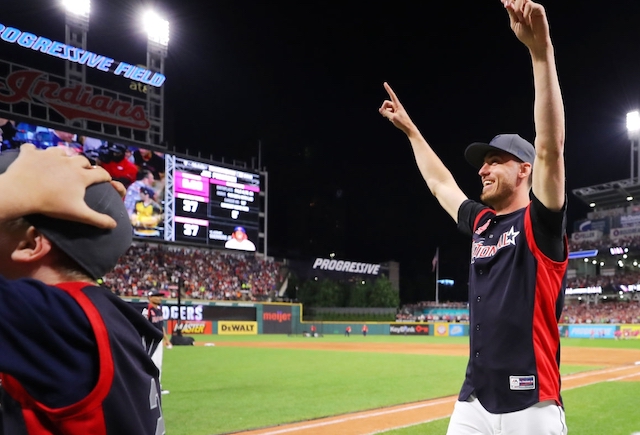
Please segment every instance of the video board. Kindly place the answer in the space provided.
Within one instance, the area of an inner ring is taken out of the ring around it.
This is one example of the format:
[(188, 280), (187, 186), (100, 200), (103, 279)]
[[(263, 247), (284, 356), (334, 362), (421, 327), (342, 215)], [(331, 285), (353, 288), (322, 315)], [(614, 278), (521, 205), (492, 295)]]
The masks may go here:
[(43, 149), (53, 146), (65, 147), (70, 155), (83, 154), (94, 163), (103, 167), (114, 179), (123, 183), (127, 190), (124, 202), (132, 224), (134, 237), (142, 239), (204, 245), (211, 247), (255, 252), (259, 237), (260, 191), (260, 174), (217, 165), (130, 145), (122, 144), (105, 139), (86, 136), (30, 123), (0, 118), (0, 152), (9, 149), (17, 149), (22, 143), (32, 143), (37, 147)]
[(173, 189), (175, 203), (173, 220), (175, 241), (204, 244), (214, 247), (223, 247), (236, 250), (255, 251), (258, 238), (260, 204), (259, 200), (260, 186), (260, 174), (205, 163), (182, 157), (172, 156), (167, 161), (172, 161)]

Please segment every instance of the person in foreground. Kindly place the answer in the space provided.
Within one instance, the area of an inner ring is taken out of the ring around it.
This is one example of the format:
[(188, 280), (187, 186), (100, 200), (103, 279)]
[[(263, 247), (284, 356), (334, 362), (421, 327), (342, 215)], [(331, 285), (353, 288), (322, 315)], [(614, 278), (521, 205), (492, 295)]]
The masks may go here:
[(123, 186), (109, 183), (111, 177), (102, 168), (93, 168), (84, 156), (67, 157), (63, 148), (53, 147), (41, 152), (28, 143), (19, 150), (0, 153), (0, 389), (0, 434), (14, 435), (139, 434), (165, 434), (161, 409), (158, 370), (148, 354), (148, 347), (162, 340), (162, 334), (132, 307), (105, 288), (97, 286), (96, 280), (115, 266), (118, 259), (130, 247), (132, 230), (120, 193), (124, 193)]
[(535, 92), (534, 117), (536, 134), (535, 147), (516, 134), (500, 134), (487, 143), (473, 143), (465, 149), (465, 159), (478, 170), (482, 185), (481, 203), (468, 199), (414, 124), (391, 88), (384, 83), (391, 100), (384, 101), (379, 112), (408, 136), (419, 168), (431, 192), (456, 222), (462, 232), (472, 237), (469, 286), (470, 328), (470, 355), (465, 378), (448, 427), (447, 435), (483, 434), (522, 435), (567, 434), (560, 389), (560, 347), (557, 323), (563, 307), (567, 262), (565, 173), (563, 152), (565, 134), (563, 105), (545, 10), (540, 4), (525, 0), (503, 1), (515, 35), (528, 48), (532, 61)]

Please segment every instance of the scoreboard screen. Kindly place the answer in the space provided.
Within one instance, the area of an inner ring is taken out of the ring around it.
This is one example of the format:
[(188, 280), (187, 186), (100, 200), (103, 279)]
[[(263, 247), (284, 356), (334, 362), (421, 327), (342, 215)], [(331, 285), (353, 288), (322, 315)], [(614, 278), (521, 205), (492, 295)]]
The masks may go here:
[(259, 174), (223, 167), (179, 157), (174, 157), (173, 167), (174, 195), (175, 204), (173, 221), (175, 241), (206, 244), (211, 246), (250, 251), (255, 251), (258, 235), (260, 204), (259, 206), (260, 179)]
[(109, 172), (114, 179), (122, 182), (128, 190), (124, 200), (133, 228), (134, 237), (142, 239), (207, 245), (213, 248), (223, 248), (246, 251), (255, 251), (259, 235), (260, 193), (260, 174), (216, 165), (101, 139), (58, 130), (34, 124), (0, 118), (0, 151), (19, 148), (22, 143), (32, 143), (42, 149), (54, 146), (66, 147), (68, 154), (83, 154)]

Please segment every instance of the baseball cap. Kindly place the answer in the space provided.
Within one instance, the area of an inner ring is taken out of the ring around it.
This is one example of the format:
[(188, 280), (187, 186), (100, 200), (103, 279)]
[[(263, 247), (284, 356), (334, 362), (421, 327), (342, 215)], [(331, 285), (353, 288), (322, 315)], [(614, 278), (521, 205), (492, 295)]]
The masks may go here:
[(148, 195), (152, 197), (154, 196), (154, 190), (148, 187), (143, 186), (143, 187), (140, 188), (140, 193), (143, 193)]
[[(114, 229), (102, 229), (89, 225), (50, 217), (39, 214), (24, 216), (27, 221), (41, 232), (54, 244), (86, 271), (89, 276), (94, 279), (100, 278), (114, 267), (119, 259), (127, 250), (130, 246), (132, 241), (132, 229), (127, 212), (122, 199), (110, 183), (105, 182), (92, 185), (87, 188), (84, 199), (88, 206), (95, 211), (109, 215), (116, 221), (117, 225)], [(0, 174), (4, 173), (17, 157), (20, 151), (10, 150), (0, 153)]]
[(164, 294), (163, 293), (159, 291), (154, 289), (154, 290), (149, 291), (147, 295), (148, 297), (159, 296), (164, 296)]
[(241, 226), (236, 226), (233, 231), (235, 233), (236, 231), (240, 231), (246, 234), (246, 233), (245, 229)]
[(126, 145), (118, 143), (111, 142), (107, 142), (107, 149), (112, 152), (117, 153), (125, 153), (127, 149)]
[(532, 144), (516, 134), (501, 134), (494, 137), (488, 144), (479, 142), (473, 143), (467, 147), (464, 154), (466, 159), (470, 164), (478, 169), (484, 164), (484, 158), (489, 151), (501, 150), (506, 152), (525, 162), (533, 164), (535, 157), (535, 149)]

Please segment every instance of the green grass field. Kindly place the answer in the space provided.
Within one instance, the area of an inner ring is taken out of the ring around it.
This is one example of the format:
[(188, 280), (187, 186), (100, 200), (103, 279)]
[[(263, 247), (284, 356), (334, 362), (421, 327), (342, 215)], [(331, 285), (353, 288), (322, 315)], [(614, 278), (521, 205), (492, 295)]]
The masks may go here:
[[(171, 391), (163, 397), (163, 408), (168, 435), (213, 435), (405, 403), (457, 394), (462, 382), (466, 365), (466, 357), (342, 351), (211, 346), (207, 347), (177, 347), (165, 351), (162, 387)], [(632, 382), (607, 382), (564, 392), (564, 396), (570, 433), (585, 435), (629, 435), (640, 430), (640, 416), (635, 410), (640, 402), (640, 385)], [(299, 342), (318, 340), (337, 342), (368, 342), (415, 343), (427, 346), (431, 343), (467, 343), (467, 338), (370, 336), (365, 338), (355, 335), (349, 338), (337, 335), (317, 339), (281, 336), (213, 336), (195, 336), (198, 342), (248, 341)], [(639, 341), (587, 340), (563, 340), (563, 346), (623, 348), (640, 348)], [(386, 434), (445, 434), (448, 418), (425, 424), (393, 431)], [(586, 366), (562, 366), (562, 374), (568, 374), (597, 368)]]

